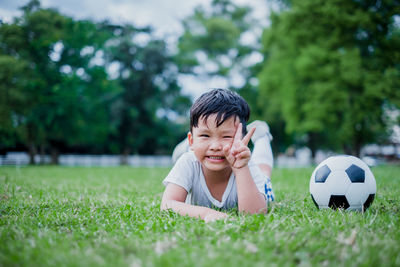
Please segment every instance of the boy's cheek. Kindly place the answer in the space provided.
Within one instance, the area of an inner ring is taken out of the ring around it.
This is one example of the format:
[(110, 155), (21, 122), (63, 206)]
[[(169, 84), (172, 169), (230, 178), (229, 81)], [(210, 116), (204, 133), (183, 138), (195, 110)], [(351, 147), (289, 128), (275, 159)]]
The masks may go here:
[(233, 141), (234, 140), (228, 139), (230, 140), (224, 140), (222, 143), (222, 147), (228, 146), (232, 146), (231, 145)]
[(198, 140), (194, 140), (190, 145), (190, 147), (192, 150), (199, 149), (200, 146), (201, 148), (201, 144)]

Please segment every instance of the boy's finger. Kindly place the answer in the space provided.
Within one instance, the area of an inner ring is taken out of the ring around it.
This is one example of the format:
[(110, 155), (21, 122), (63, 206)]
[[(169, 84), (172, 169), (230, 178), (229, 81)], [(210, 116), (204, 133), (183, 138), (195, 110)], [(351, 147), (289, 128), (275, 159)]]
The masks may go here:
[(246, 146), (242, 146), (238, 147), (232, 150), (231, 152), (233, 156), (236, 156), (241, 153), (248, 150), (248, 147)]
[(235, 155), (236, 160), (237, 159), (250, 158), (251, 155), (249, 151), (247, 150), (245, 151), (243, 151)]
[(227, 145), (223, 147), (223, 151), (226, 158), (229, 159), (231, 156), (231, 146)]
[(226, 145), (223, 147), (223, 151), (226, 157), (228, 155), (231, 147), (230, 145)]
[(230, 151), (230, 147), (229, 145), (225, 145), (227, 146), (223, 147), (223, 151), (225, 155), (226, 160), (230, 163), (235, 161), (234, 157), (231, 153)]
[(242, 123), (239, 123), (239, 124), (237, 128), (235, 133), (234, 140), (242, 140)]
[(242, 141), (245, 146), (247, 146), (250, 140), (256, 129), (256, 127), (255, 127), (251, 129), (246, 135), (243, 139)]

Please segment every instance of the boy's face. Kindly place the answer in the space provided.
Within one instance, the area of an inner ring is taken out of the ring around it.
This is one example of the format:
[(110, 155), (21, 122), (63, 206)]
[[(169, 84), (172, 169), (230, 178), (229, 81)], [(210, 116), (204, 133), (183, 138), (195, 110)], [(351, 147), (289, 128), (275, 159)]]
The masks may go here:
[(232, 143), (235, 135), (236, 130), (239, 124), (239, 119), (233, 116), (228, 119), (217, 128), (215, 121), (217, 115), (214, 114), (209, 116), (207, 120), (200, 118), (197, 127), (193, 127), (191, 132), (188, 134), (189, 144), (195, 155), (202, 165), (202, 167), (209, 171), (221, 171), (231, 167), (230, 166), (224, 155), (223, 147)]

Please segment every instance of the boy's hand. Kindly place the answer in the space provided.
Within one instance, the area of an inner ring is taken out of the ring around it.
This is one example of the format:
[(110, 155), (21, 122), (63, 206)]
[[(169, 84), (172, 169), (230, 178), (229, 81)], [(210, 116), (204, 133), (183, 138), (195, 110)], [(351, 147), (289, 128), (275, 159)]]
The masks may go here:
[(220, 212), (213, 210), (207, 214), (204, 218), (204, 220), (206, 223), (227, 218), (229, 216), (226, 213)]
[(254, 133), (256, 128), (251, 129), (243, 139), (242, 136), (242, 123), (239, 123), (233, 141), (230, 145), (226, 145), (223, 149), (225, 156), (231, 167), (235, 169), (239, 169), (247, 165), (250, 159), (251, 155), (250, 149), (247, 146), (249, 141)]

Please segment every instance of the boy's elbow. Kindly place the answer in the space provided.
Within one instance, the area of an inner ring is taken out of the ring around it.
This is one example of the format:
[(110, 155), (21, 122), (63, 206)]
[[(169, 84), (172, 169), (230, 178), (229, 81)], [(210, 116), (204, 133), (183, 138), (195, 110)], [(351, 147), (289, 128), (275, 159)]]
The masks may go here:
[(160, 208), (163, 212), (164, 211), (172, 208), (172, 202), (174, 201), (169, 199), (165, 200), (164, 199), (161, 201)]
[(268, 213), (268, 205), (266, 205), (266, 206), (260, 209), (257, 213), (258, 214), (264, 214), (264, 215)]
[(263, 203), (260, 209), (259, 209), (254, 213), (259, 214), (264, 214), (264, 215), (268, 213), (268, 202), (266, 199), (264, 203), (264, 200)]
[(162, 200), (160, 206), (160, 210), (163, 211), (167, 210), (168, 209), (167, 206), (166, 202), (168, 201)]
[(239, 211), (244, 213), (251, 214), (267, 214), (268, 210), (268, 203), (266, 199), (265, 199), (263, 195), (262, 198), (257, 204), (253, 204), (249, 206), (245, 206), (239, 205)]

